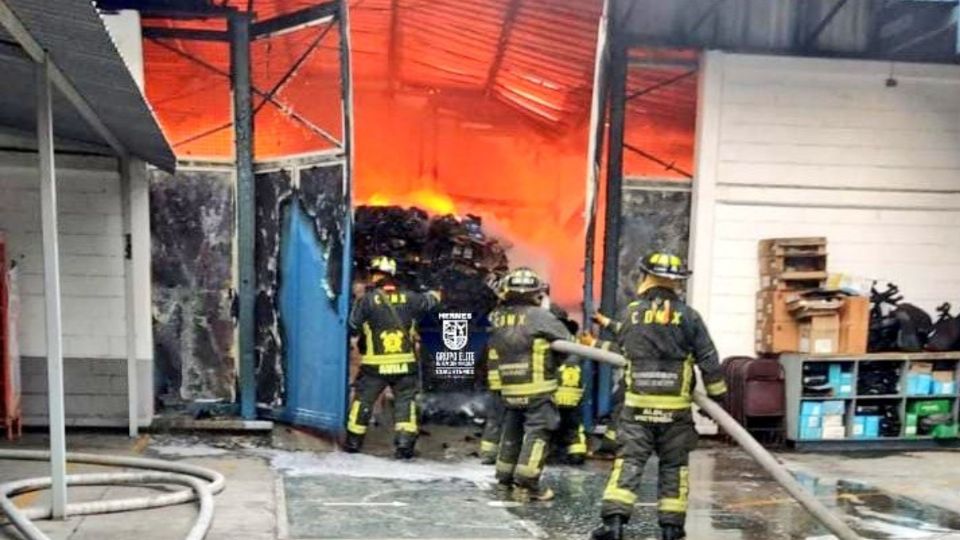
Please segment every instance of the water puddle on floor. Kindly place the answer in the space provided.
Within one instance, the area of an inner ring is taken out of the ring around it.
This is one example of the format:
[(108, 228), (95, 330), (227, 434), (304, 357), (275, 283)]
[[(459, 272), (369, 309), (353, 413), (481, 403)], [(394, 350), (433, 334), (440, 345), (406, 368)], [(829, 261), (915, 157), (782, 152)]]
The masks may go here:
[[(362, 455), (271, 452), (271, 464), (285, 475), (284, 486), (290, 538), (389, 538), (582, 539), (599, 521), (600, 500), (610, 463), (592, 462), (584, 467), (549, 467), (543, 480), (557, 492), (554, 502), (524, 505), (496, 498), (493, 488), (493, 468), (481, 466), (475, 461), (438, 462), (422, 459), (409, 463)], [(695, 452), (691, 465), (691, 498), (687, 526), (689, 540), (767, 540), (776, 539), (823, 540), (833, 538), (746, 456), (734, 450), (708, 451)], [(807, 476), (797, 476), (825, 504), (838, 513), (866, 539), (960, 540), (960, 515), (921, 504), (907, 498), (879, 492), (866, 485), (848, 481), (822, 482)], [(631, 539), (657, 538), (655, 462), (650, 463), (639, 493), (639, 502), (627, 531)]]

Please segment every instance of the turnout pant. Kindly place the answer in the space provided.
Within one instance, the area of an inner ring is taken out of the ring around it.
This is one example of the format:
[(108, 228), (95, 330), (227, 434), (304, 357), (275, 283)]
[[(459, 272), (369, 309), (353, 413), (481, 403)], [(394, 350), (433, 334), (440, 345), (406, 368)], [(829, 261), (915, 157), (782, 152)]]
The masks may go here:
[(559, 426), (555, 435), (558, 448), (558, 455), (561, 455), (572, 458), (585, 457), (587, 450), (586, 438), (584, 428), (582, 421), (582, 413), (579, 407), (559, 407)]
[(559, 415), (551, 398), (547, 397), (530, 398), (526, 405), (518, 405), (507, 402), (496, 466), (496, 478), (502, 484), (512, 484), (531, 489), (537, 489), (547, 455), (551, 433), (559, 426)]
[(374, 403), (387, 386), (391, 387), (394, 397), (394, 415), (395, 445), (399, 447), (413, 447), (419, 431), (416, 400), (419, 384), (419, 379), (417, 373), (398, 375), (381, 375), (361, 367), (360, 371), (354, 383), (354, 395), (349, 409), (347, 427), (348, 432), (361, 437), (366, 434), (371, 417)]
[(664, 423), (648, 423), (635, 420), (629, 408), (625, 408), (625, 414), (621, 417), (618, 427), (619, 450), (603, 495), (601, 515), (606, 516), (617, 514), (629, 517), (636, 502), (645, 465), (650, 456), (655, 453), (659, 458), (658, 493), (659, 524), (684, 525), (689, 493), (689, 454), (695, 448), (698, 437), (690, 413), (685, 411), (673, 421)]
[(482, 456), (497, 456), (499, 444), (501, 437), (503, 422), (506, 410), (503, 400), (499, 392), (490, 391), (490, 408), (485, 418), (483, 431), (481, 439), (481, 444), (480, 451)]

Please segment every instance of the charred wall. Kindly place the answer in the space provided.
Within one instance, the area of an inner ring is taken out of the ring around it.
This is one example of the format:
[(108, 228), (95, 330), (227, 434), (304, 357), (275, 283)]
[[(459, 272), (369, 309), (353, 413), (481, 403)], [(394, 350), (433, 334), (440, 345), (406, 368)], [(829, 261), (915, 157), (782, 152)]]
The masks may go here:
[(150, 173), (150, 197), (152, 248), (153, 329), (155, 349), (157, 397), (169, 403), (209, 399), (232, 402), (235, 396), (236, 374), (234, 352), (234, 323), (232, 313), (233, 287), (232, 271), (235, 225), (234, 191), (231, 171), (201, 170), (182, 170), (174, 175), (155, 170)]
[(652, 249), (671, 251), (686, 258), (689, 244), (691, 193), (684, 185), (676, 182), (627, 182), (624, 187), (622, 204), (618, 294), (617, 306), (626, 306), (633, 294), (638, 276), (634, 270), (637, 260)]

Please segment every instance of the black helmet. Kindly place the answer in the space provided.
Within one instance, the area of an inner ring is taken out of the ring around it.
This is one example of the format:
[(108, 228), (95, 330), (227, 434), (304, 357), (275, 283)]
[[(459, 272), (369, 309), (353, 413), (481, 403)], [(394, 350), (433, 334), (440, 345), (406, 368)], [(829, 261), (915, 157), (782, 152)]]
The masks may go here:
[(685, 279), (689, 277), (691, 273), (686, 267), (682, 259), (678, 256), (669, 253), (661, 252), (654, 252), (645, 256), (638, 262), (638, 266), (641, 271), (652, 275), (677, 280)]
[(510, 272), (500, 280), (500, 286), (501, 296), (504, 298), (513, 297), (532, 296), (543, 292), (544, 288), (544, 283), (537, 273), (531, 269), (526, 267), (518, 267)]

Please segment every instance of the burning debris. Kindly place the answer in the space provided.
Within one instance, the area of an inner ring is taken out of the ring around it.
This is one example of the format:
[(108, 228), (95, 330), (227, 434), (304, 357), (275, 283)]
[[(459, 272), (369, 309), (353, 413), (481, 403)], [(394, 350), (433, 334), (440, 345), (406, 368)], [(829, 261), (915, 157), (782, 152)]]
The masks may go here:
[(431, 217), (423, 209), (396, 206), (361, 206), (356, 209), (354, 263), (361, 279), (373, 256), (385, 255), (397, 260), (397, 278), (405, 285), (416, 290), (434, 289), (443, 291), (442, 311), (461, 311), (484, 317), (496, 304), (496, 297), (490, 285), (508, 270), (507, 247), (498, 240), (484, 234), (481, 217), (469, 214), (462, 218), (450, 214)]

